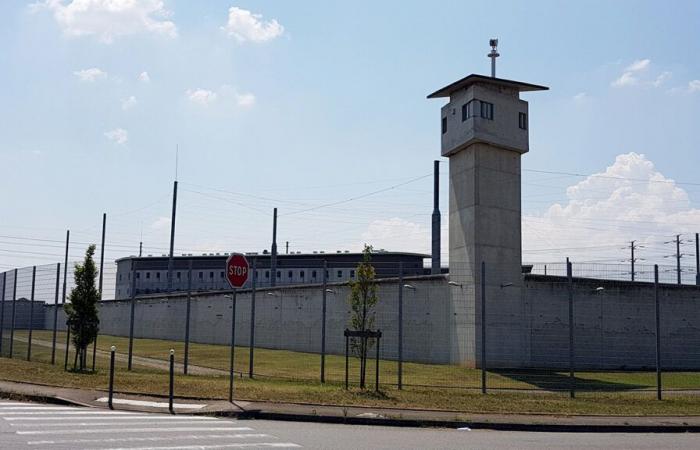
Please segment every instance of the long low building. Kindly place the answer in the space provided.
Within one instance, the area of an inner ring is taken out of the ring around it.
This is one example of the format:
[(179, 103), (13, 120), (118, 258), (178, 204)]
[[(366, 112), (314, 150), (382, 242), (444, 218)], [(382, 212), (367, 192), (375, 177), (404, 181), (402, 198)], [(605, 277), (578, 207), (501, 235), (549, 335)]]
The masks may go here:
[[(172, 291), (176, 292), (188, 290), (197, 291), (222, 290), (230, 288), (225, 277), (225, 264), (229, 254), (224, 253), (196, 255), (181, 255), (173, 258), (173, 274), (172, 287), (168, 286), (168, 268), (169, 260), (167, 256), (126, 257), (117, 260), (117, 277), (115, 291), (115, 299), (122, 299), (130, 297), (132, 283), (136, 295), (151, 294)], [(298, 253), (277, 255), (276, 269), (274, 274), (271, 265), (271, 253), (245, 253), (250, 264), (255, 266), (256, 286), (261, 287), (322, 283), (324, 263), (326, 268), (326, 281), (331, 282), (343, 282), (355, 279), (357, 266), (362, 260), (362, 253), (339, 252), (337, 253)], [(401, 266), (404, 276), (425, 275), (424, 261), (429, 255), (418, 253), (377, 251), (372, 254), (372, 264), (375, 269), (377, 278), (397, 277)], [(252, 275), (244, 288), (249, 288), (252, 284)], [(191, 286), (188, 281), (188, 272), (192, 271)]]

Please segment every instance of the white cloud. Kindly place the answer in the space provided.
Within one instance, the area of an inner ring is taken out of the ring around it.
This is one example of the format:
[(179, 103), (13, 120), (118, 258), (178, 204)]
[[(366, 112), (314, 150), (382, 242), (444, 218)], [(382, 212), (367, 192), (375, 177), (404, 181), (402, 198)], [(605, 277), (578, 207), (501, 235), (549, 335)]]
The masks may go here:
[(213, 102), (217, 99), (218, 95), (214, 92), (209, 90), (199, 88), (194, 90), (187, 90), (186, 95), (189, 100), (195, 103), (205, 106)]
[(111, 130), (104, 133), (104, 136), (111, 141), (117, 144), (121, 145), (125, 144), (128, 140), (128, 132), (120, 127), (115, 129)]
[(171, 219), (169, 217), (161, 216), (150, 225), (150, 228), (154, 230), (161, 230), (170, 228)]
[(582, 102), (586, 101), (589, 97), (588, 96), (585, 92), (581, 92), (573, 96), (573, 100), (576, 102)]
[(150, 77), (148, 73), (149, 72), (144, 71), (140, 73), (137, 78), (140, 82), (146, 83), (150, 82)]
[(98, 68), (94, 67), (93, 68), (85, 69), (73, 72), (75, 76), (76, 76), (82, 81), (89, 82), (93, 82), (99, 79), (107, 78), (107, 73)]
[(376, 249), (380, 249), (423, 252), (427, 252), (429, 247), (430, 231), (425, 226), (396, 217), (388, 219), (374, 220), (369, 225), (366, 231), (361, 234), (361, 241), (373, 246)]
[[(577, 259), (608, 259), (618, 263), (627, 254), (621, 249), (633, 239), (649, 246), (659, 246), (661, 241), (675, 234), (693, 232), (700, 220), (700, 209), (693, 208), (687, 192), (674, 181), (663, 176), (644, 155), (635, 153), (617, 155), (615, 162), (604, 171), (590, 176), (566, 190), (568, 201), (563, 204), (552, 204), (543, 215), (524, 215), (523, 220), (523, 244), (525, 261), (560, 261), (566, 256), (575, 256), (577, 252), (582, 255)], [(609, 245), (607, 250), (603, 248), (593, 250), (583, 255), (581, 250), (572, 250), (571, 247), (602, 246)], [(647, 250), (648, 257), (652, 258), (651, 250)], [(563, 251), (554, 249), (568, 249)]]
[(132, 96), (129, 97), (121, 100), (121, 106), (124, 111), (128, 110), (134, 107), (137, 103), (136, 97), (132, 95)]
[(238, 42), (244, 42), (248, 41), (255, 42), (263, 42), (271, 40), (278, 37), (283, 34), (284, 30), (283, 26), (274, 19), (267, 21), (262, 20), (262, 16), (234, 6), (229, 9), (228, 20), (226, 25), (220, 28), (226, 32), (228, 36), (235, 38)]
[(610, 84), (614, 87), (647, 86), (648, 87), (660, 87), (667, 80), (671, 77), (672, 73), (669, 71), (664, 71), (662, 72), (652, 79), (644, 76), (644, 73), (648, 71), (651, 65), (651, 59), (642, 59), (635, 61), (624, 69), (623, 73)]
[(174, 23), (166, 19), (172, 14), (165, 8), (163, 0), (73, 0), (67, 2), (63, 0), (46, 0), (29, 5), (32, 12), (47, 10), (51, 12), (55, 21), (66, 36), (72, 37), (93, 36), (103, 43), (111, 43), (117, 38), (124, 36), (149, 33), (173, 38), (177, 36), (177, 29)]
[(637, 72), (642, 71), (648, 69), (648, 68), (650, 64), (650, 59), (644, 59), (640, 60), (635, 61), (626, 68), (625, 67), (625, 72)]
[(236, 101), (238, 105), (238, 106), (245, 107), (251, 107), (255, 104), (256, 100), (256, 98), (252, 93), (248, 93), (238, 94), (237, 92), (236, 97)]
[(688, 84), (688, 91), (692, 93), (693, 92), (700, 92), (700, 79), (695, 79), (697, 80), (691, 80)]

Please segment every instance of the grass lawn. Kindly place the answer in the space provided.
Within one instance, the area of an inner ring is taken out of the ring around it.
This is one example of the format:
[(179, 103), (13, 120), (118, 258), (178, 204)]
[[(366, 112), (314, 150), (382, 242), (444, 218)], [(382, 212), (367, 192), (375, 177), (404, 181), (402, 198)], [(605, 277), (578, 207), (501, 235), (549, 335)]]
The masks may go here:
[[(320, 358), (319, 354), (256, 348), (254, 374), (258, 379), (265, 380), (315, 382), (320, 381)], [(437, 387), (448, 392), (454, 392), (466, 388), (476, 390), (480, 388), (481, 371), (453, 365), (403, 363), (403, 386), (420, 387)], [(641, 389), (655, 390), (655, 372), (576, 372), (576, 386), (578, 391), (621, 393)], [(487, 386), (491, 389), (542, 389), (552, 391), (566, 391), (569, 387), (568, 372), (499, 370), (487, 372)], [(229, 370), (229, 346), (191, 343), (189, 362), (193, 365)], [(184, 351), (184, 342), (149, 339), (134, 339), (134, 355), (167, 361), (170, 347), (175, 349), (177, 362), (182, 362)], [(665, 390), (682, 389), (700, 389), (700, 373), (690, 372), (669, 372), (662, 375), (662, 383)], [(326, 381), (341, 384), (344, 380), (345, 360), (343, 356), (326, 355)], [(380, 365), (380, 383), (385, 386), (396, 385), (398, 365), (396, 361), (381, 360)], [(108, 352), (112, 345), (117, 346), (117, 352), (126, 354), (128, 350), (128, 338), (102, 335), (98, 339), (98, 349)], [(237, 347), (235, 369), (238, 374), (248, 374), (249, 352), (248, 347)], [(50, 362), (51, 349), (33, 344), (32, 360)], [(59, 332), (57, 336), (57, 361), (62, 366), (64, 359), (65, 333)], [(33, 339), (51, 342), (53, 332), (45, 330), (33, 331)], [(355, 358), (350, 358), (350, 381), (356, 382), (360, 362)], [(26, 357), (26, 343), (15, 341), (15, 357)], [(368, 366), (368, 383), (373, 385), (375, 377), (375, 365), (373, 359)], [(108, 360), (104, 357), (98, 357), (96, 362), (97, 368), (107, 368)], [(15, 336), (26, 340), (28, 334), (26, 330), (15, 331)], [(7, 340), (2, 351), (7, 354)]]

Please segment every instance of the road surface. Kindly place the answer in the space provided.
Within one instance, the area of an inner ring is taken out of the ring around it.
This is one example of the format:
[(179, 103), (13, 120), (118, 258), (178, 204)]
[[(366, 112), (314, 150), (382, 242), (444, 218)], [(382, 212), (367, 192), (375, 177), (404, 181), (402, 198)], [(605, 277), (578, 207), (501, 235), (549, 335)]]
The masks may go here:
[(250, 448), (364, 449), (527, 449), (665, 449), (696, 449), (700, 447), (700, 436), (692, 434), (645, 434), (535, 433), (380, 427), (268, 421), (224, 419), (196, 416), (139, 413), (0, 400), (0, 449), (87, 449), (196, 450)]

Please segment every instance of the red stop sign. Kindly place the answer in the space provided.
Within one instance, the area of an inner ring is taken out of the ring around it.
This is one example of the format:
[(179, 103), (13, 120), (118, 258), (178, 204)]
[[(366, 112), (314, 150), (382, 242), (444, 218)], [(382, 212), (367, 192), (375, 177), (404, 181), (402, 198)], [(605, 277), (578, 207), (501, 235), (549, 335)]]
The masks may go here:
[(226, 276), (229, 283), (232, 288), (240, 288), (245, 284), (249, 276), (249, 263), (243, 254), (231, 254), (228, 258), (226, 264)]

